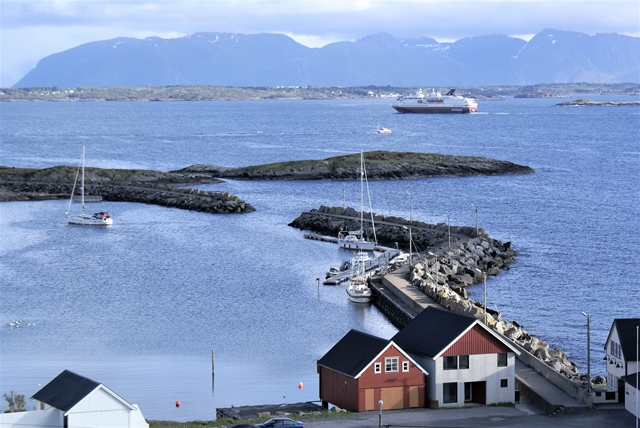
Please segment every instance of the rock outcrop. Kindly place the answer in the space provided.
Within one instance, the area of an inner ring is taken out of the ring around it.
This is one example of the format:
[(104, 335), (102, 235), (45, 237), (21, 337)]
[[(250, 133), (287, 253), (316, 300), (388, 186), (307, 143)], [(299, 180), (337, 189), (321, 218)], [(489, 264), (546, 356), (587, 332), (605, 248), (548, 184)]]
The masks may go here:
[[(192, 174), (180, 174), (141, 170), (107, 170), (92, 168), (86, 168), (85, 178), (87, 194), (100, 195), (103, 200), (123, 202), (136, 202), (213, 213), (241, 213), (255, 211), (254, 207), (235, 196), (227, 193), (203, 191), (198, 189), (177, 187), (191, 183), (210, 183), (220, 181)], [(69, 167), (57, 167), (42, 169), (21, 169), (0, 167), (0, 201), (66, 199), (70, 197), (77, 169)]]
[[(373, 151), (364, 153), (367, 178), (373, 180), (405, 179), (447, 176), (462, 176), (524, 174), (535, 172), (529, 167), (515, 164), (507, 161), (478, 157), (404, 152)], [(207, 173), (219, 178), (226, 178), (252, 180), (354, 180), (360, 178), (360, 153), (317, 160), (308, 160), (284, 162), (237, 168), (227, 168), (215, 166), (199, 165), (173, 172), (192, 172)]]

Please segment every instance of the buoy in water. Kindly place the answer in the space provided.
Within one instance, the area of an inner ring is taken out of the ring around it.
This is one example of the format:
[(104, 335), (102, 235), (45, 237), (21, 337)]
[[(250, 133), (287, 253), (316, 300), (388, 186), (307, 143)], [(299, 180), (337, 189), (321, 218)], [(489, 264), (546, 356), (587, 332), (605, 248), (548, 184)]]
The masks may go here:
[(303, 384), (304, 383), (300, 382), (298, 384), (298, 389), (302, 390), (301, 389), (303, 388)]
[(180, 401), (176, 401), (175, 405), (177, 409), (178, 408), (179, 408), (181, 404)]

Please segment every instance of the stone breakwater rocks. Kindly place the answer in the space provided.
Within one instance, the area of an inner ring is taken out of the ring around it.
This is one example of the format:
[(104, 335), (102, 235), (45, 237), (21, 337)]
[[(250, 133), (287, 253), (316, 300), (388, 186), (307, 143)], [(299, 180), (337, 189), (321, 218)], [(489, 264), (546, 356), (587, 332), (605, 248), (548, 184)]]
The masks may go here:
[[(474, 266), (478, 266), (481, 271), (490, 274), (495, 274), (495, 268), (491, 268), (490, 255), (499, 253), (505, 249), (488, 239), (479, 238), (471, 239), (459, 248), (444, 252), (443, 256), (425, 258), (415, 264), (410, 274), (410, 282), (442, 306), (456, 313), (474, 316), (480, 321), (484, 320), (484, 309), (482, 304), (467, 298), (465, 290), (460, 286), (472, 282), (483, 281), (483, 275), (475, 270)], [(568, 360), (565, 352), (557, 348), (549, 349), (548, 343), (533, 337), (523, 329), (521, 325), (514, 321), (510, 322), (505, 321), (499, 312), (487, 309), (487, 325), (521, 346), (528, 352), (558, 372), (575, 382), (586, 382), (586, 376), (579, 375), (576, 364)], [(485, 261), (484, 266), (476, 261), (476, 257)]]
[[(394, 248), (396, 243), (404, 250), (409, 250), (409, 242), (410, 228), (415, 252), (436, 252), (439, 258), (441, 273), (438, 281), (450, 283), (456, 287), (464, 287), (479, 281), (484, 277), (475, 270), (479, 269), (489, 275), (497, 275), (501, 269), (507, 270), (517, 254), (511, 247), (510, 243), (505, 243), (489, 238), (483, 229), (478, 229), (478, 237), (474, 227), (458, 226), (451, 226), (451, 249), (449, 249), (449, 226), (444, 223), (434, 225), (416, 221), (409, 221), (399, 217), (379, 215), (374, 214), (375, 233), (379, 244)], [(335, 237), (340, 230), (359, 230), (360, 213), (352, 208), (332, 207), (322, 206), (318, 209), (303, 213), (288, 225), (297, 228)], [(371, 213), (364, 213), (364, 234), (373, 238), (373, 229), (370, 221)]]
[[(101, 196), (103, 200), (109, 201), (142, 203), (182, 209), (213, 213), (243, 213), (255, 211), (254, 207), (235, 196), (228, 193), (212, 192), (189, 188), (185, 189), (166, 184), (157, 185), (153, 184), (124, 182), (117, 185), (108, 184), (93, 186), (89, 188), (92, 192)], [(0, 201), (63, 199), (69, 198), (72, 190), (72, 184), (64, 183), (29, 182), (6, 182), (0, 182)]]

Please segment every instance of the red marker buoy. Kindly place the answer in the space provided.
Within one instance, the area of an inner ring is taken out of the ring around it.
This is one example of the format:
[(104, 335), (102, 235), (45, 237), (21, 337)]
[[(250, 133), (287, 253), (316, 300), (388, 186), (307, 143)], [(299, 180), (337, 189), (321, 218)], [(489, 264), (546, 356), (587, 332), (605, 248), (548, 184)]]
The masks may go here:
[(301, 389), (303, 388), (303, 384), (304, 383), (300, 382), (298, 384), (298, 389), (302, 390)]
[(180, 401), (176, 401), (175, 405), (177, 409), (178, 408), (179, 408), (181, 404)]

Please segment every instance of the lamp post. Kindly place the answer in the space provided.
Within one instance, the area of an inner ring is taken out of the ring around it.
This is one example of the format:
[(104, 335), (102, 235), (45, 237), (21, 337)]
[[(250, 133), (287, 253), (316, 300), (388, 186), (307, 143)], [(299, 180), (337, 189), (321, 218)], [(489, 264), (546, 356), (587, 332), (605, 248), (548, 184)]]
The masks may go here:
[(450, 219), (448, 215), (444, 214), (444, 215), (447, 219), (448, 231), (448, 247), (450, 251), (451, 249), (451, 242), (450, 225)]
[(342, 208), (345, 209), (346, 199), (346, 184), (343, 184), (343, 203)]
[(476, 268), (476, 271), (482, 274), (483, 274), (484, 286), (484, 305), (483, 303), (484, 309), (483, 307), (484, 313), (484, 324), (487, 325), (487, 312), (486, 305), (487, 301), (486, 296), (486, 289), (487, 291), (486, 284), (486, 273)]
[(409, 250), (409, 263), (410, 273), (411, 275), (412, 267), (412, 236), (411, 227), (407, 228), (406, 226), (402, 226), (405, 230), (408, 229), (409, 233), (409, 239), (410, 243)]
[(640, 361), (640, 326), (636, 326), (636, 428), (638, 428), (638, 420), (640, 420), (640, 413), (638, 413), (638, 401), (640, 401), (640, 397), (638, 397), (640, 390), (640, 384), (638, 384), (638, 373), (640, 370), (640, 365), (638, 365), (638, 361)]
[(412, 194), (410, 192), (406, 191), (407, 195), (409, 196), (410, 202), (410, 223), (412, 220)]
[(478, 206), (474, 204), (471, 204), (475, 207), (476, 225), (476, 239), (478, 236)]
[(434, 256), (434, 262), (435, 282), (435, 296), (439, 295), (438, 294), (438, 278), (437, 259), (437, 255), (431, 252), (427, 253), (432, 256)]
[(379, 428), (382, 428), (382, 415), (383, 401), (381, 400), (378, 401), (379, 407)]
[[(590, 315), (586, 314), (585, 312), (581, 312), (583, 316), (587, 317), (587, 325), (586, 323), (587, 329), (587, 390), (589, 394), (589, 405), (591, 402), (591, 388), (590, 365)], [(591, 407), (591, 405), (588, 406)]]

